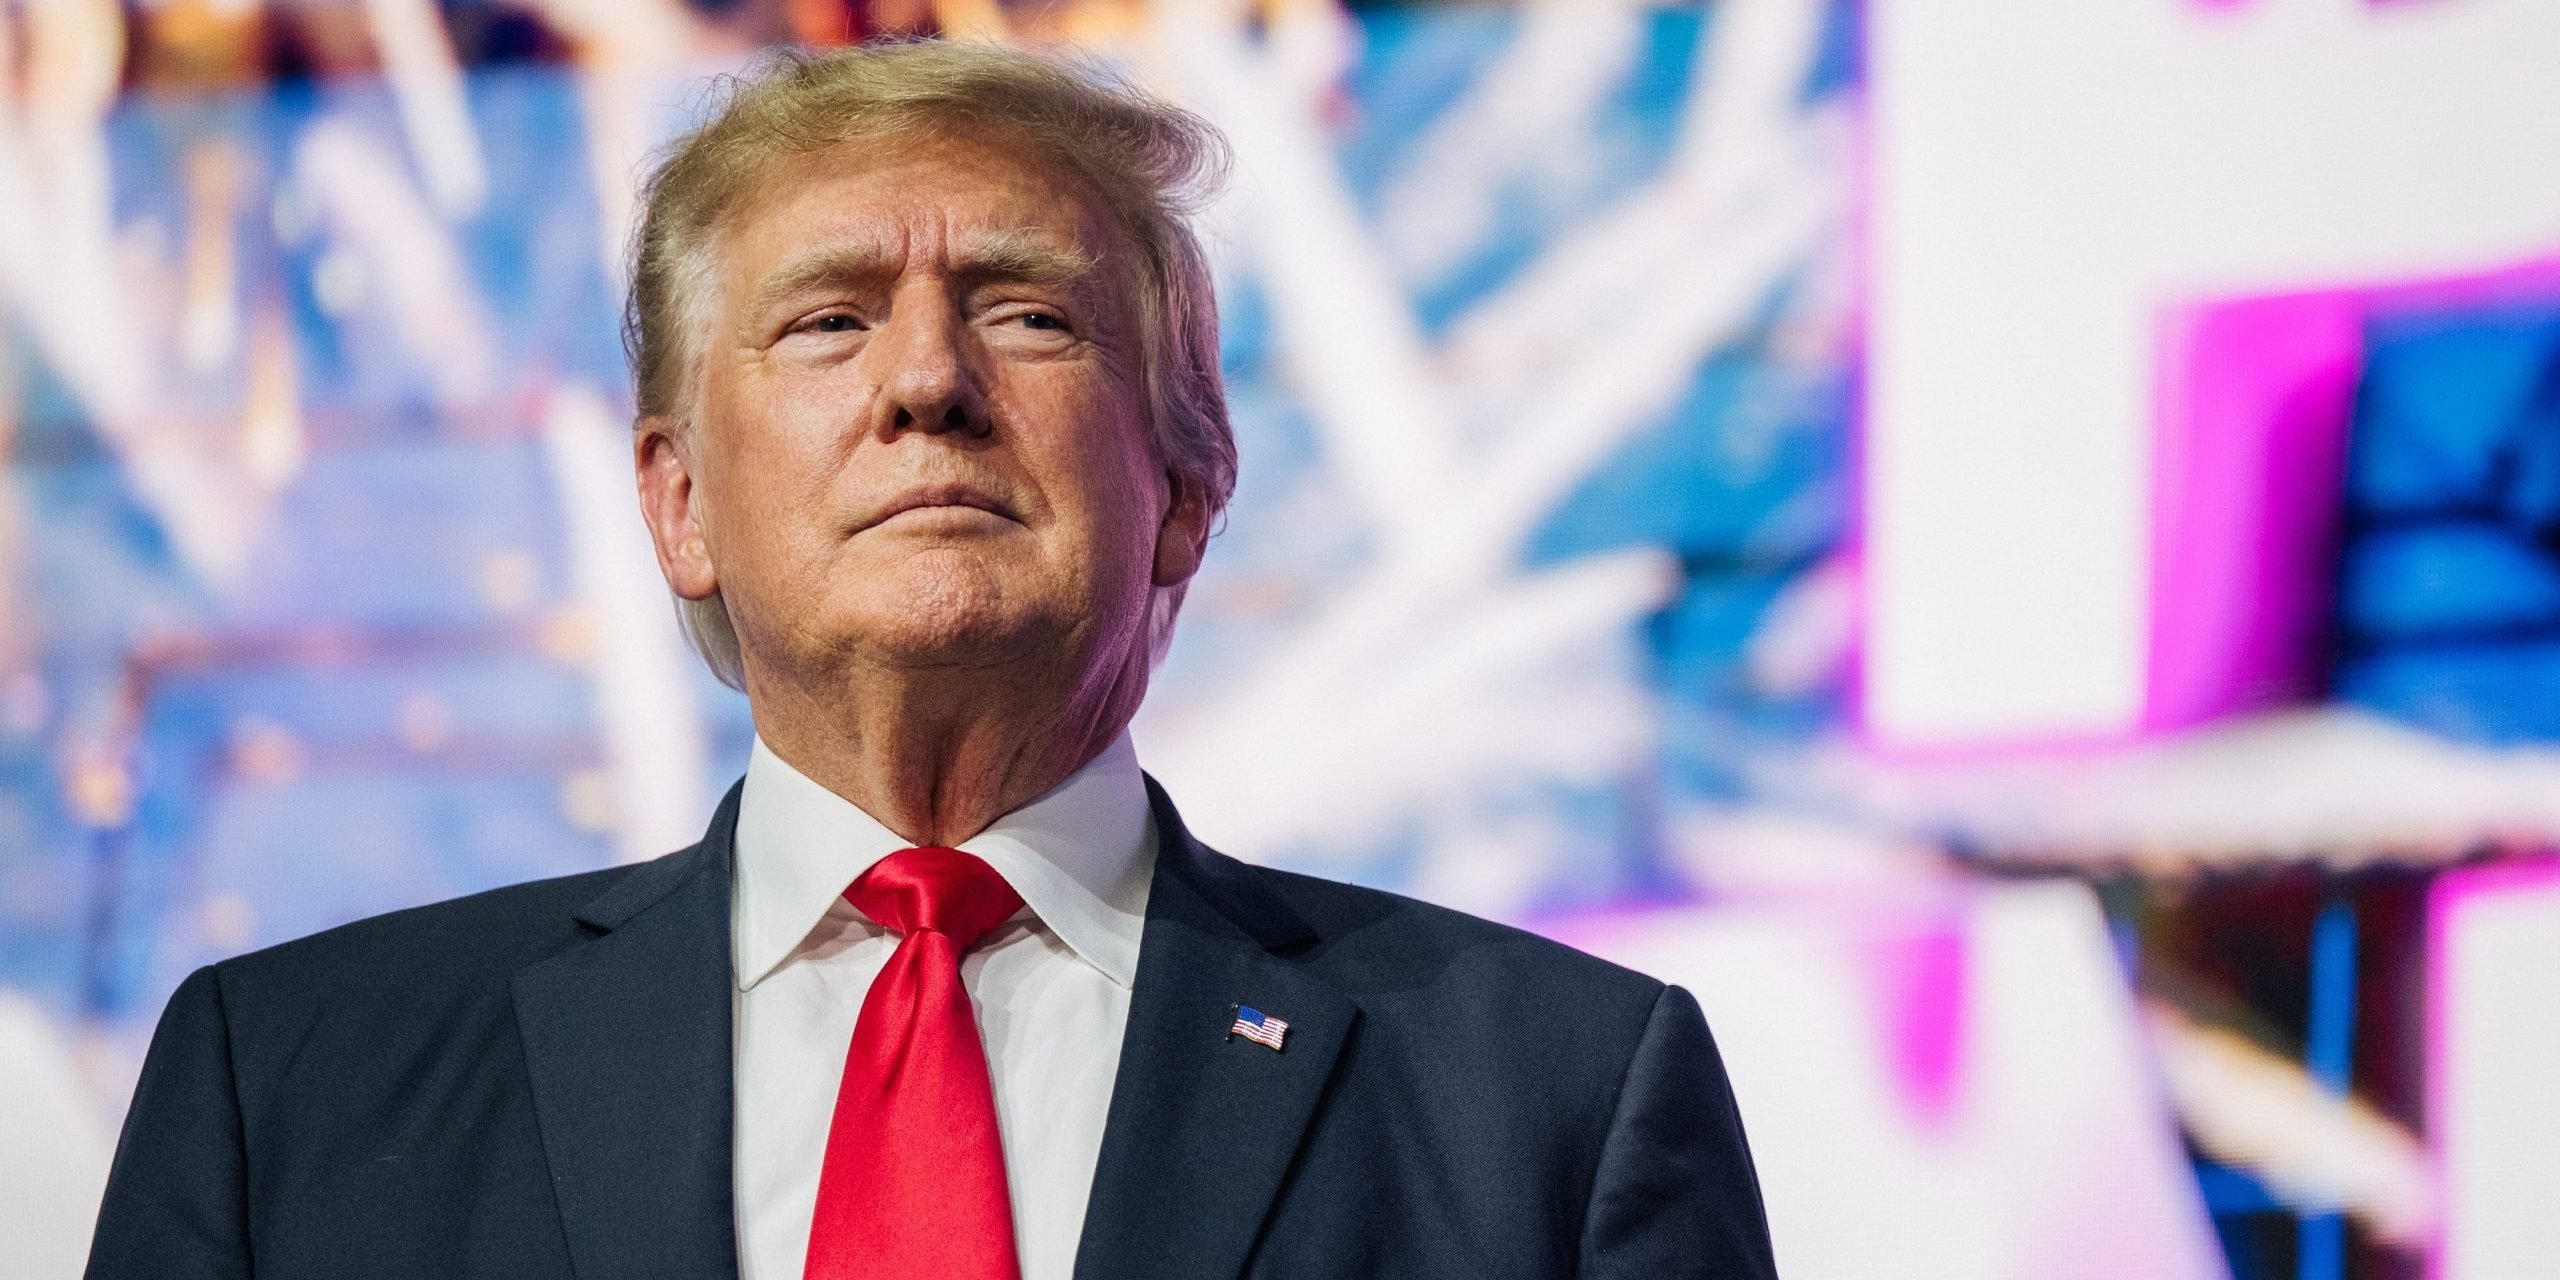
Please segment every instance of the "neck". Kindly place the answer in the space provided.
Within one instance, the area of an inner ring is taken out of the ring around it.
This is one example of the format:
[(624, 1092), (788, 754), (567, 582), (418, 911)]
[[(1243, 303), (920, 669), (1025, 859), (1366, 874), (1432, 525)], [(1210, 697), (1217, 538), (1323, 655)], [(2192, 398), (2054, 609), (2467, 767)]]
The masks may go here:
[[(1132, 719), (1146, 687), (1147, 661), (1142, 649), (1117, 669), (1059, 682), (1041, 678), (1044, 673), (940, 668), (874, 668), (822, 681), (762, 681), (751, 667), (748, 684), (758, 733), (777, 756), (915, 845), (956, 845), (1061, 783), (1111, 744)], [(1064, 684), (1065, 696), (1038, 696)]]

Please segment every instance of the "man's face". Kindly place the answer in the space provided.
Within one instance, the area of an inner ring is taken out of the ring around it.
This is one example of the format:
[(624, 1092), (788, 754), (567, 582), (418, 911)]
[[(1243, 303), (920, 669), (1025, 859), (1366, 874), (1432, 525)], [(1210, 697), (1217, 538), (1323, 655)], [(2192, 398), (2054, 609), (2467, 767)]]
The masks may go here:
[(694, 423), (680, 434), (646, 423), (638, 450), (644, 499), (669, 583), (689, 599), (722, 593), (755, 686), (759, 669), (786, 663), (808, 673), (866, 665), (992, 666), (1040, 648), (1099, 667), (1142, 645), (1150, 588), (1182, 581), (1196, 568), (1206, 522), (1195, 497), (1178, 500), (1148, 439), (1132, 312), (1115, 268), (1130, 252), (1096, 200), (1065, 171), (994, 144), (929, 136), (903, 144), (813, 153), (787, 162), (747, 199), (715, 246)]

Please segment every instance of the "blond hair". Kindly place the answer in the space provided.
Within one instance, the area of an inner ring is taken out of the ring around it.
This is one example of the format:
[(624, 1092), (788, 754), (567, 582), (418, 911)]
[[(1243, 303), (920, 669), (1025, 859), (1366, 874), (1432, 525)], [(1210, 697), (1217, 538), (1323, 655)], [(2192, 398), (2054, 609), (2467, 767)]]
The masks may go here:
[[(1217, 315), (1207, 259), (1187, 220), (1213, 195), (1224, 176), (1228, 153), (1223, 138), (1205, 121), (1095, 71), (997, 45), (914, 40), (824, 52), (783, 51), (752, 72), (716, 81), (717, 106), (706, 123), (670, 144), (643, 185), (623, 334), (634, 372), (638, 413), (689, 430), (714, 245), (727, 220), (783, 160), (810, 152), (960, 129), (1062, 166), (1092, 190), (1134, 251), (1123, 277), (1136, 322), (1139, 370), (1154, 448), (1175, 482), (1203, 500), (1213, 521), (1233, 491), (1237, 462), (1219, 365)], [(716, 593), (703, 601), (677, 600), (686, 636), (722, 682), (743, 689), (743, 660), (725, 604)], [(1150, 641), (1160, 658), (1183, 589), (1159, 589), (1152, 604)]]

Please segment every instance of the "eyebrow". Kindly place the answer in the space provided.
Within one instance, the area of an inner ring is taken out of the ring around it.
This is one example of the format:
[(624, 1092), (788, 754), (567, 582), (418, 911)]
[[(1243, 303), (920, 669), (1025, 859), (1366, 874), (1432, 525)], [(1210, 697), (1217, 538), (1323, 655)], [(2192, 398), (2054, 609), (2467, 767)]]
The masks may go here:
[[(990, 283), (1022, 283), (1050, 286), (1072, 286), (1091, 274), (1096, 263), (1082, 248), (1061, 245), (1024, 231), (999, 231), (966, 239), (955, 254), (950, 275), (965, 288)], [(786, 298), (827, 288), (876, 282), (897, 274), (890, 255), (881, 246), (837, 246), (800, 256), (769, 274), (754, 289), (745, 314), (759, 316)]]

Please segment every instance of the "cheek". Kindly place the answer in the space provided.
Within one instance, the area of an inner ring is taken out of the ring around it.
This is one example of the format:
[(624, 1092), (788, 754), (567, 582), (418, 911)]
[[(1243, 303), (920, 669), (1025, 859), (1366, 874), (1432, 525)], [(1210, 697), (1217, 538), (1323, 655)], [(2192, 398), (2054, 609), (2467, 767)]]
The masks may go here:
[[(803, 507), (821, 498), (837, 478), (848, 433), (850, 391), (820, 379), (764, 376), (761, 370), (715, 380), (706, 390), (703, 428), (720, 443), (712, 479), (724, 506), (748, 516)], [(749, 518), (748, 524), (767, 532), (790, 523)]]
[(1135, 526), (1144, 526), (1151, 555), (1156, 464), (1140, 404), (1111, 383), (1086, 380), (1082, 385), (1055, 388), (1035, 420), (1043, 425), (1036, 443), (1024, 441), (1039, 457), (1025, 462), (1041, 474), (1042, 488), (1051, 494), (1051, 505), (1102, 537), (1121, 534)]
[(1137, 580), (1151, 579), (1156, 551), (1159, 502), (1154, 482), (1157, 470), (1141, 424), (1128, 429), (1125, 438), (1112, 440), (1108, 448), (1094, 448), (1089, 455), (1086, 476), (1092, 509), (1090, 515), (1095, 556), (1116, 566), (1120, 575)]

